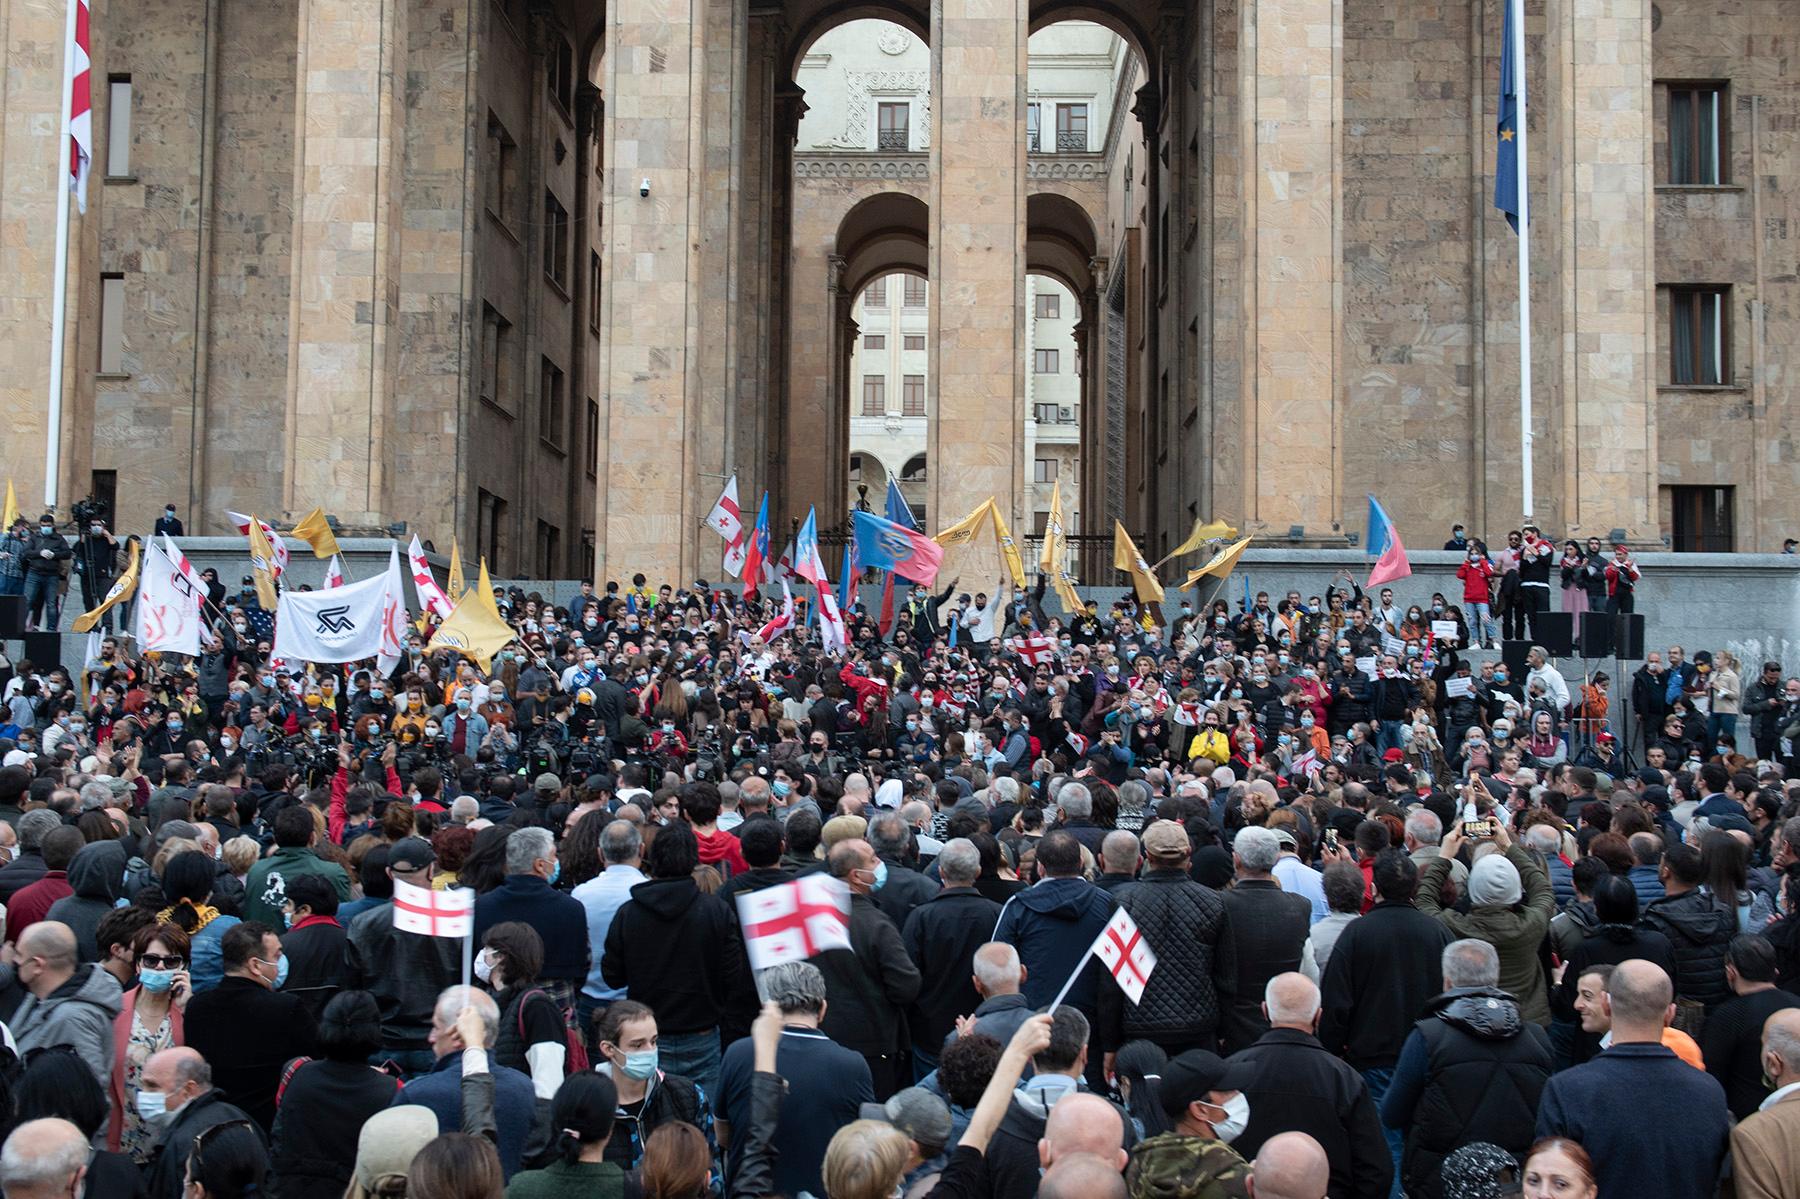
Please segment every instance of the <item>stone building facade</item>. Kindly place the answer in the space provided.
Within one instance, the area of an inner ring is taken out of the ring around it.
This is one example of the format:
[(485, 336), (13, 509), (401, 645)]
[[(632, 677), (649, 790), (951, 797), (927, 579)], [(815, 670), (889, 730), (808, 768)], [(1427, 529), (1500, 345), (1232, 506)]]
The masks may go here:
[[(1025, 439), (1029, 275), (1052, 277), (1074, 299), (1082, 527), (1124, 521), (1155, 560), (1198, 516), (1220, 516), (1304, 546), (1345, 544), (1375, 491), (1411, 542), (1430, 545), (1453, 521), (1498, 536), (1521, 514), (1515, 237), (1490, 204), (1502, 1), (1300, 0), (687, 0), (465, 0), (94, 0), (95, 174), (75, 234), (60, 477), (62, 503), (96, 489), (136, 528), (172, 499), (197, 531), (220, 531), (225, 507), (283, 519), (320, 503), (351, 527), (405, 525), (444, 547), (454, 533), (505, 573), (712, 574), (719, 544), (700, 522), (723, 476), (736, 472), (748, 504), (767, 487), (778, 521), (841, 508), (848, 481), (855, 297), (877, 276), (926, 278), (927, 508), (945, 520), (995, 493), (1027, 529), (1036, 495)], [(1686, 549), (1774, 549), (1793, 532), (1800, 335), (1800, 24), (1779, 0), (1529, 0), (1535, 514), (1545, 529)], [(0, 463), (29, 502), (43, 485), (61, 8), (43, 0), (0, 0), (7, 33), (0, 134), (0, 387), (10, 418)], [(808, 53), (833, 28), (868, 17), (892, 22), (929, 49), (907, 144), (799, 145)], [(1094, 21), (1121, 37), (1131, 57), (1088, 153), (1030, 151), (1029, 38), (1068, 20)]]

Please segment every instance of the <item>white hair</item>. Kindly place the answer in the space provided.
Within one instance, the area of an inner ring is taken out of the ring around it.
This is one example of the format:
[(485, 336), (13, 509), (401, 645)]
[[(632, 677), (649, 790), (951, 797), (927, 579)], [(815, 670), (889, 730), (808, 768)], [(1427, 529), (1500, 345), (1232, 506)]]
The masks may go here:
[(1248, 826), (1239, 830), (1233, 840), (1232, 847), (1243, 869), (1256, 873), (1269, 873), (1279, 858), (1280, 848), (1278, 838), (1272, 830), (1257, 826)]
[(509, 874), (529, 874), (536, 861), (550, 858), (554, 852), (554, 839), (549, 830), (537, 827), (527, 827), (515, 830), (506, 838), (505, 857), (505, 868)]
[(1272, 1024), (1310, 1024), (1321, 1007), (1321, 994), (1317, 985), (1303, 974), (1285, 973), (1271, 978), (1265, 988), (1264, 1003), (1267, 1009), (1268, 1018)]
[(1452, 942), (1442, 951), (1441, 964), (1444, 980), (1453, 988), (1488, 986), (1498, 986), (1500, 964), (1497, 951), (1493, 945), (1483, 940), (1469, 938)]
[(1003, 942), (989, 942), (980, 947), (973, 956), (973, 972), (983, 988), (991, 991), (1001, 987), (1016, 987), (1020, 982), (1021, 964), (1017, 950), (1011, 945)]
[(946, 885), (970, 885), (976, 880), (980, 872), (980, 853), (970, 840), (958, 837), (946, 843), (937, 860), (940, 875)]
[(8, 1195), (68, 1186), (77, 1171), (89, 1163), (89, 1145), (79, 1129), (67, 1120), (52, 1117), (28, 1121), (18, 1126), (6, 1139), (0, 1150), (0, 1185)]
[(988, 789), (996, 804), (1001, 802), (1010, 803), (1016, 803), (1019, 796), (1019, 782), (1010, 776), (991, 780)]
[[(1057, 798), (1057, 804), (1069, 819), (1088, 819), (1092, 813), (1092, 800), (1091, 793), (1085, 785), (1072, 782), (1062, 788)], [(999, 782), (1011, 781), (1003, 779)]]
[(1441, 819), (1429, 809), (1419, 808), (1407, 816), (1404, 827), (1405, 833), (1411, 837), (1422, 846), (1437, 846), (1443, 837), (1443, 825)]
[(476, 987), (458, 985), (447, 988), (441, 992), (434, 1007), (434, 1022), (442, 1029), (452, 1028), (463, 1009), (472, 1007), (481, 1018), (484, 1026), (484, 1039), (490, 1047), (494, 1042), (499, 1023), (499, 1010), (493, 998)]

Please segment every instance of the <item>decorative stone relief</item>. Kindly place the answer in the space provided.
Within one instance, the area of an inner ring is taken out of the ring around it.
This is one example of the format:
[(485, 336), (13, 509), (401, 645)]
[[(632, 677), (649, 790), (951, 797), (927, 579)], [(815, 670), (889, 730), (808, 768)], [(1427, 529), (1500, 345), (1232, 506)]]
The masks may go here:
[(908, 34), (900, 28), (891, 26), (882, 32), (877, 41), (878, 48), (884, 53), (890, 56), (897, 56), (904, 53), (910, 46), (911, 40)]
[(917, 70), (890, 70), (856, 71), (845, 70), (844, 75), (846, 117), (843, 131), (838, 135), (816, 143), (814, 148), (865, 150), (870, 146), (871, 95), (878, 91), (887, 95), (927, 95), (921, 116), (921, 147), (929, 145), (929, 72)]
[(1090, 181), (1104, 178), (1104, 156), (1098, 155), (1080, 156), (1059, 155), (1054, 157), (1029, 157), (1027, 163), (1027, 177), (1031, 180), (1054, 181)]
[(794, 172), (796, 179), (876, 179), (898, 181), (927, 181), (930, 176), (928, 156), (922, 153), (903, 157), (889, 156), (877, 157), (801, 154), (795, 156)]

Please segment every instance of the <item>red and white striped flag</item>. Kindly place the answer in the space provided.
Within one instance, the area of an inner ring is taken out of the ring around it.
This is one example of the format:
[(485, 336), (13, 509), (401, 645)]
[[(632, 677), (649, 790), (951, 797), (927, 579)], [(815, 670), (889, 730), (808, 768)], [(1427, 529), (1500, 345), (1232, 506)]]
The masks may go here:
[(1034, 667), (1047, 664), (1055, 657), (1055, 645), (1042, 634), (1034, 631), (1022, 636), (1006, 638), (1004, 642), (1006, 648), (1014, 652), (1028, 664)]
[(91, 168), (92, 152), (91, 74), (90, 57), (90, 7), (87, 0), (69, 0), (75, 9), (73, 44), (66, 49), (71, 59), (70, 123), (68, 130), (68, 146), (71, 186), (79, 212), (86, 213), (86, 187)]
[(438, 891), (419, 887), (395, 878), (393, 904), (395, 931), (435, 937), (462, 938), (472, 934), (475, 893), (473, 889), (460, 888)]
[(329, 562), (323, 582), (323, 589), (334, 589), (343, 585), (345, 580), (341, 562), (338, 555), (334, 554)]
[(841, 881), (824, 875), (807, 875), (789, 883), (740, 894), (736, 901), (751, 968), (758, 971), (788, 962), (805, 960), (827, 950), (851, 948), (847, 925), (850, 902), (849, 890)]
[(434, 616), (440, 621), (448, 619), (455, 605), (436, 583), (426, 559), (420, 540), (415, 533), (409, 547), (409, 558), (410, 570), (420, 602), (426, 613)]
[[(265, 521), (258, 521), (268, 542), (273, 555), (271, 574), (278, 580), (284, 573), (289, 561), (289, 553), (284, 539)], [(238, 532), (247, 536), (250, 528), (251, 516), (226, 509), (225, 515)]]
[(767, 646), (775, 638), (792, 626), (795, 617), (792, 592), (785, 580), (782, 585), (784, 600), (782, 611), (759, 629), (757, 635)]
[(1117, 909), (1094, 943), (1090, 951), (1101, 959), (1126, 995), (1135, 1004), (1140, 1003), (1149, 977), (1158, 960), (1128, 912), (1122, 907)]

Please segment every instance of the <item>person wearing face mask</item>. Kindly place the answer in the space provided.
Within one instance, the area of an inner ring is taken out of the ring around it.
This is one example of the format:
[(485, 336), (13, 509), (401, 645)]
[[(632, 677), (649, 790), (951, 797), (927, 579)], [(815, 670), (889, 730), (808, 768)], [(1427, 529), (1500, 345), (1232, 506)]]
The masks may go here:
[(187, 1005), (186, 1044), (206, 1057), (217, 1083), (267, 1133), (274, 1123), (277, 1092), (285, 1063), (297, 1057), (313, 1055), (316, 1048), (316, 1024), (313, 1014), (299, 997), (281, 991), (290, 970), (277, 933), (269, 925), (247, 920), (231, 928), (220, 941), (224, 975), (218, 986), (197, 996)]
[(850, 889), (849, 949), (829, 949), (811, 959), (826, 979), (828, 1003), (821, 1029), (837, 1043), (860, 1054), (869, 1067), (876, 1102), (884, 1100), (910, 1080), (910, 1054), (902, 1043), (906, 1008), (917, 998), (923, 979), (907, 953), (898, 929), (871, 898), (886, 883), (887, 867), (866, 839), (851, 838), (834, 845), (827, 856), (828, 871)]
[(344, 984), (344, 962), (347, 933), (337, 918), (340, 902), (337, 892), (326, 878), (313, 874), (303, 874), (289, 880), (282, 919), (285, 930), (281, 935), (282, 948), (290, 969), (282, 990), (299, 998), (317, 1019)]
[(488, 731), (488, 721), (474, 710), (473, 694), (467, 689), (458, 689), (441, 723), (441, 731), (452, 754), (468, 753), (472, 755), (485, 739)]
[(145, 1065), (137, 1099), (138, 1113), (156, 1132), (156, 1149), (144, 1180), (149, 1199), (181, 1199), (186, 1193), (187, 1165), (196, 1138), (211, 1128), (230, 1123), (251, 1124), (249, 1114), (228, 1099), (222, 1089), (215, 1088), (213, 1066), (192, 1047), (176, 1047), (153, 1054)]
[(1128, 1194), (1141, 1195), (1248, 1196), (1250, 1165), (1231, 1145), (1246, 1130), (1252, 1107), (1241, 1089), (1255, 1078), (1253, 1069), (1242, 1063), (1230, 1062), (1208, 1051), (1195, 1049), (1168, 1060), (1158, 1082), (1158, 1096), (1171, 1130), (1142, 1140), (1131, 1150), (1125, 1173)]
[(589, 977), (589, 950), (586, 914), (582, 904), (554, 886), (562, 871), (553, 835), (542, 827), (517, 828), (507, 836), (505, 848), (505, 876), (501, 885), (476, 899), (473, 936), (481, 942), (493, 927), (506, 922), (523, 922), (535, 930), (541, 938), (543, 959), (540, 969), (533, 973), (538, 985), (552, 996), (560, 1010), (573, 1011), (575, 990)]
[(108, 1150), (125, 1152), (141, 1166), (151, 1161), (157, 1131), (138, 1114), (137, 1097), (143, 1072), (150, 1057), (163, 1050), (184, 1044), (185, 1011), (192, 994), (186, 968), (190, 941), (175, 924), (151, 924), (140, 930), (131, 943), (137, 984), (123, 994), (121, 1011), (113, 1023), (115, 1056), (109, 1084), (111, 1103), (107, 1140)]
[(629, 1000), (617, 1000), (606, 1009), (597, 1026), (601, 1059), (595, 1069), (612, 1080), (617, 1092), (613, 1132), (605, 1147), (604, 1160), (628, 1172), (639, 1167), (647, 1141), (656, 1129), (672, 1123), (687, 1123), (703, 1129), (712, 1141), (711, 1096), (703, 1094), (693, 1080), (662, 1067), (656, 1014), (647, 1005)]
[(545, 954), (544, 941), (531, 926), (519, 921), (504, 921), (488, 929), (472, 967), (477, 980), (491, 992), (502, 1016), (492, 1051), (495, 1064), (529, 1074), (535, 1090), (541, 1117), (569, 1071), (586, 1063), (569, 1061), (566, 1020), (556, 1000), (538, 981)]
[(73, 558), (73, 550), (64, 536), (57, 531), (54, 514), (46, 511), (26, 541), (24, 552), (25, 581), (23, 593), (27, 610), (26, 631), (53, 631), (57, 629), (61, 612), (64, 563)]

